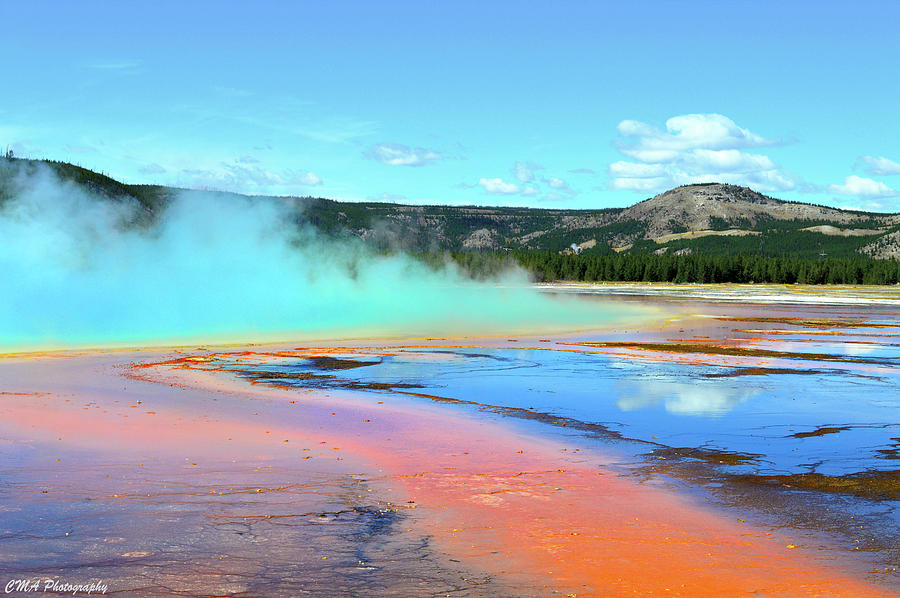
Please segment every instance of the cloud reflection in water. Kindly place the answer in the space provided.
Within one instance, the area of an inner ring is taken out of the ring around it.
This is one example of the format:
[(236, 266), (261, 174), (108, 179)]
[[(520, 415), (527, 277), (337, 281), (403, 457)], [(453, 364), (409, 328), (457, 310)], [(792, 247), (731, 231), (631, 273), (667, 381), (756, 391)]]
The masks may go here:
[(658, 378), (646, 381), (633, 381), (620, 386), (620, 396), (615, 405), (624, 412), (655, 407), (661, 403), (667, 412), (676, 415), (715, 417), (723, 416), (739, 404), (758, 394), (759, 390), (751, 388), (739, 388), (725, 385), (718, 381), (714, 383), (698, 382), (690, 383), (662, 380)]

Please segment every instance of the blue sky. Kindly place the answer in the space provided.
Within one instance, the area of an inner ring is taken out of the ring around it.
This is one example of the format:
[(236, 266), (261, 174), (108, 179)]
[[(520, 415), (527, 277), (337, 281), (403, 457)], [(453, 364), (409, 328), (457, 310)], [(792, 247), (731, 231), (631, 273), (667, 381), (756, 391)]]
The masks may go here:
[(23, 156), (68, 160), (127, 181), (272, 194), (313, 195), (349, 200), (584, 208), (626, 206), (675, 185), (716, 180), (746, 185), (783, 199), (885, 211), (900, 211), (900, 2), (299, 2), (217, 2), (0, 2), (0, 74), (0, 144)]

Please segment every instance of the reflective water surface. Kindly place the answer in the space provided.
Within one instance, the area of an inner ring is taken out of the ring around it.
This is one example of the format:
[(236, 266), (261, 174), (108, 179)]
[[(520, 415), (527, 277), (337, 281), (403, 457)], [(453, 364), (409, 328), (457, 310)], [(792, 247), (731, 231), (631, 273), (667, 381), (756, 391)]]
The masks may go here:
[(738, 504), (787, 523), (842, 534), (849, 543), (881, 552), (891, 568), (897, 566), (900, 529), (900, 326), (900, 309), (892, 305), (810, 305), (806, 296), (803, 304), (784, 303), (757, 305), (727, 301), (671, 301), (666, 309), (686, 309), (701, 317), (675, 318), (657, 328), (577, 334), (560, 339), (503, 339), (494, 346), (398, 345), (375, 347), (328, 362), (313, 354), (250, 366), (244, 361), (225, 366), (258, 383), (299, 388), (344, 388), (415, 400), (455, 403), (459, 408), (542, 423), (548, 436), (563, 434), (619, 452), (619, 465), (635, 474), (676, 478), (713, 494), (723, 504)]
[(782, 367), (744, 373), (734, 367), (623, 358), (601, 354), (543, 349), (400, 349), (370, 361), (369, 367), (326, 371), (335, 378), (297, 380), (296, 374), (320, 374), (324, 371), (301, 359), (288, 365), (259, 367), (278, 383), (320, 388), (374, 385), (373, 391), (388, 392), (406, 387), (420, 393), (503, 407), (516, 407), (603, 425), (625, 437), (667, 446), (684, 446), (753, 454), (740, 469), (768, 473), (816, 472), (831, 475), (841, 475), (870, 469), (895, 470), (900, 432), (897, 410), (900, 405), (900, 372), (881, 366), (871, 371), (845, 370), (831, 363), (801, 372)]
[(243, 362), (231, 368), (261, 381), (307, 388), (347, 388), (387, 393), (401, 391), (469, 401), (483, 405), (520, 408), (602, 425), (621, 436), (667, 447), (687, 447), (746, 454), (748, 458), (735, 465), (737, 471), (772, 474), (818, 473), (833, 476), (870, 471), (896, 471), (900, 454), (900, 315), (881, 312), (860, 320), (858, 310), (852, 318), (831, 312), (827, 338), (820, 335), (822, 323), (776, 321), (778, 329), (748, 331), (748, 326), (772, 325), (774, 317), (749, 322), (747, 318), (716, 318), (727, 338), (675, 337), (656, 342), (610, 340), (609, 335), (540, 343), (539, 348), (492, 347), (386, 348), (333, 365), (316, 358), (302, 358), (248, 368)]
[[(646, 327), (495, 339), (431, 338), (262, 347), (28, 357), (0, 360), (0, 572), (6, 580), (33, 576), (75, 582), (103, 580), (116, 592), (148, 596), (355, 595), (658, 595), (679, 580), (674, 596), (712, 595), (712, 588), (734, 587), (734, 595), (892, 595), (900, 562), (900, 309), (889, 289), (863, 299), (819, 302), (806, 293), (800, 302), (773, 291), (756, 303), (724, 288), (707, 294), (639, 296), (632, 287), (619, 299), (654, 306), (666, 317)], [(591, 302), (595, 288), (577, 290)]]

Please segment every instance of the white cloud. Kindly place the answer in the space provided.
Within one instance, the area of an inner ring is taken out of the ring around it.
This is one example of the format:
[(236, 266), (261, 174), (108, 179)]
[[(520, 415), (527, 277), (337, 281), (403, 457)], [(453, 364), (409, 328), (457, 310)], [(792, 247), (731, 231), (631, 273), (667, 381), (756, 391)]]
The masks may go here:
[(670, 118), (666, 122), (666, 131), (645, 123), (629, 120), (622, 121), (617, 128), (622, 137), (637, 137), (636, 149), (643, 150), (683, 151), (693, 149), (733, 149), (766, 146), (775, 143), (738, 126), (731, 119), (719, 114), (688, 114)]
[(568, 187), (567, 183), (561, 179), (556, 177), (549, 177), (544, 180), (548, 186), (554, 189), (564, 189)]
[(622, 147), (620, 145), (619, 149), (620, 153), (637, 160), (652, 163), (662, 163), (674, 161), (679, 157), (679, 152), (674, 150), (646, 150)]
[(392, 166), (409, 166), (416, 167), (430, 165), (444, 158), (442, 154), (430, 149), (418, 147), (411, 147), (394, 143), (379, 143), (370, 147), (366, 154), (370, 158), (384, 164)]
[(480, 178), (479, 183), (485, 190), (488, 194), (507, 195), (516, 194), (521, 191), (520, 187), (516, 184), (504, 181), (500, 178)]
[(557, 196), (572, 196), (577, 195), (577, 192), (572, 189), (567, 182), (560, 178), (552, 176), (549, 176), (541, 180), (552, 190), (548, 195)]
[(289, 178), (285, 181), (290, 184), (297, 184), (307, 186), (317, 186), (322, 184), (322, 179), (310, 170), (309, 172), (297, 174), (289, 174)]
[(842, 202), (837, 206), (841, 209), (846, 210), (865, 212), (886, 212), (895, 213), (900, 211), (900, 204), (895, 200), (883, 200), (876, 199), (872, 200), (862, 200), (855, 202)]
[(766, 155), (744, 153), (734, 149), (726, 150), (713, 150), (697, 149), (688, 154), (699, 170), (705, 170), (714, 172), (719, 171), (746, 173), (775, 170), (776, 166)]
[(627, 190), (643, 192), (651, 192), (678, 185), (672, 183), (670, 177), (652, 177), (648, 178), (642, 177), (630, 177), (614, 178), (612, 182), (612, 188), (619, 190)]
[(893, 175), (900, 174), (900, 163), (881, 156), (877, 157), (867, 155), (859, 157), (859, 162), (863, 162), (865, 171), (871, 175)]
[(289, 169), (281, 172), (275, 172), (260, 166), (248, 166), (237, 163), (223, 163), (216, 168), (200, 169), (182, 169), (181, 174), (187, 177), (189, 185), (196, 188), (217, 189), (240, 192), (288, 192), (299, 187), (308, 187), (321, 185), (323, 181), (318, 175), (310, 171), (297, 171)]
[(872, 179), (851, 175), (846, 177), (843, 185), (830, 185), (826, 188), (832, 193), (842, 195), (855, 196), (859, 198), (883, 198), (896, 196), (898, 192), (881, 182)]
[(569, 198), (578, 194), (566, 181), (558, 177), (552, 176), (537, 178), (536, 171), (545, 170), (543, 166), (530, 162), (524, 162), (516, 161), (510, 171), (516, 179), (512, 182), (499, 177), (489, 178), (481, 178), (476, 185), (461, 184), (460, 188), (471, 188), (480, 185), (487, 193), (495, 195), (521, 195), (525, 197), (540, 197), (539, 201), (557, 201)]
[(786, 190), (795, 188), (796, 183), (787, 175), (766, 155), (741, 151), (747, 148), (768, 146), (776, 143), (739, 126), (730, 119), (720, 114), (688, 114), (668, 119), (665, 131), (644, 122), (629, 120), (622, 121), (617, 128), (621, 138), (617, 144), (619, 151), (634, 161), (621, 160), (608, 165), (612, 188), (651, 192), (686, 184), (709, 182), (721, 182), (749, 186), (762, 191)]
[(512, 170), (512, 172), (516, 179), (522, 183), (529, 183), (535, 179), (535, 171), (544, 169), (542, 166), (532, 163), (525, 163), (516, 161)]

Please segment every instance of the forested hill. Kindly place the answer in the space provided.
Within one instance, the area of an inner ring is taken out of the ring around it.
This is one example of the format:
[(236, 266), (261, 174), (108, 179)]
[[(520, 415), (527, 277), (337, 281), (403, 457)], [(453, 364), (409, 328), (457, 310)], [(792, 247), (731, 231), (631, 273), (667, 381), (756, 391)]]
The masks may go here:
[[(578, 253), (583, 255), (648, 254), (673, 256), (698, 255), (748, 255), (815, 259), (865, 256), (883, 259), (900, 259), (900, 215), (858, 212), (773, 199), (745, 187), (721, 184), (685, 185), (625, 208), (582, 210), (463, 206), (422, 206), (369, 202), (345, 202), (313, 197), (294, 198), (302, 219), (310, 222), (327, 234), (356, 236), (381, 249), (420, 252), (523, 252)], [(99, 173), (63, 162), (0, 158), (0, 204), (14, 195), (24, 173), (35, 173), (41, 168), (51, 169), (59, 178), (113, 201), (129, 196), (144, 207), (143, 220), (151, 222), (160, 216), (171, 196), (184, 190), (163, 186), (126, 184)], [(234, 194), (222, 193), (223, 202)]]
[(622, 253), (690, 254), (695, 253), (722, 254), (745, 253), (770, 256), (791, 255), (807, 257), (864, 255), (881, 259), (900, 259), (900, 215), (846, 211), (822, 206), (777, 200), (744, 187), (720, 184), (681, 186), (629, 207), (598, 210), (576, 210), (461, 206), (417, 206), (381, 203), (351, 203), (306, 197), (307, 216), (319, 227), (328, 230), (344, 230), (377, 245), (409, 250), (496, 251), (517, 250), (605, 254)]

